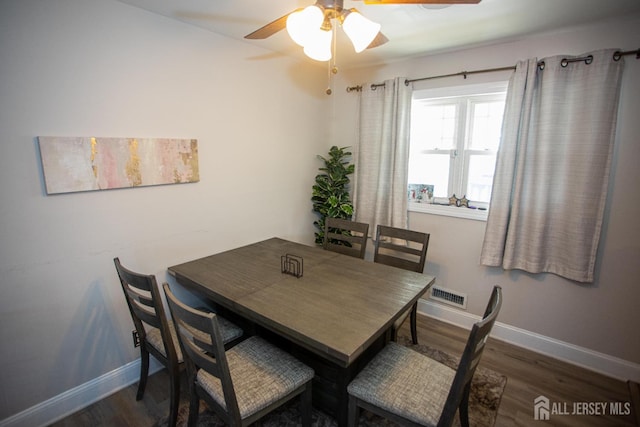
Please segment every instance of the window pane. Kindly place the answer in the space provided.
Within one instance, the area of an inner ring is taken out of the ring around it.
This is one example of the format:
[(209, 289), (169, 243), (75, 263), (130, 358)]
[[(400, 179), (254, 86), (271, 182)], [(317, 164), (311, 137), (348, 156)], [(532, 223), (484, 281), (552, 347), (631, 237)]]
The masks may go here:
[(470, 149), (497, 151), (500, 140), (503, 112), (505, 103), (501, 101), (496, 102), (489, 102), (473, 103), (472, 129), (471, 133), (470, 144)]
[(412, 106), (411, 129), (411, 143), (420, 149), (452, 149), (454, 146), (457, 107), (455, 104), (427, 105), (416, 101)]
[[(507, 82), (418, 90), (413, 92), (412, 101), (409, 172), (408, 183), (408, 194), (413, 191), (422, 191), (421, 185), (434, 185), (434, 197), (448, 199), (452, 194), (463, 195), (483, 208), (490, 202), (496, 156), (499, 147), (506, 94)], [(441, 213), (447, 209), (433, 209), (427, 206), (420, 208), (412, 204), (411, 208), (423, 212)]]
[(467, 189), (467, 198), (472, 201), (490, 202), (491, 192), (496, 159), (496, 155), (469, 155), (469, 167)]
[(450, 156), (448, 152), (443, 154), (420, 154), (414, 155), (412, 151), (410, 156), (408, 176), (408, 182), (412, 184), (419, 184), (434, 185), (434, 197), (448, 197), (449, 174), (450, 160)]

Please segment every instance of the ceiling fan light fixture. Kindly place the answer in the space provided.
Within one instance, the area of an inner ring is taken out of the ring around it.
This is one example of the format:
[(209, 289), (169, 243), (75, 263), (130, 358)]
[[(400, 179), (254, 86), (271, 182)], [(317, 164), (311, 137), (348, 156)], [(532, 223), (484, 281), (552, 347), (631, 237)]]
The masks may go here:
[(342, 25), (343, 29), (351, 41), (357, 53), (361, 52), (367, 48), (378, 34), (381, 28), (381, 25), (366, 18), (354, 9), (350, 10), (344, 12), (344, 19)]
[(332, 57), (331, 45), (332, 39), (332, 30), (327, 31), (318, 29), (311, 33), (311, 37), (308, 38), (304, 48), (304, 52), (308, 57), (317, 61), (329, 61)]
[(294, 12), (287, 17), (286, 26), (287, 31), (292, 40), (297, 44), (304, 47), (307, 44), (308, 40), (314, 37), (314, 33), (319, 30), (323, 23), (324, 19), (324, 14), (320, 7), (315, 5), (311, 5), (300, 11)]

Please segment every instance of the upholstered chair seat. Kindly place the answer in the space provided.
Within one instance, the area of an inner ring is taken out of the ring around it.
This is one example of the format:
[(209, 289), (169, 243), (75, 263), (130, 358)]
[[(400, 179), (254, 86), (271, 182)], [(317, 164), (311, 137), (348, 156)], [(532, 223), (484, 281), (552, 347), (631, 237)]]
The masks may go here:
[[(402, 414), (407, 419), (426, 426), (436, 426), (446, 402), (448, 393), (454, 378), (456, 371), (407, 347), (392, 342), (387, 345), (348, 387), (349, 394), (389, 412)], [(415, 393), (421, 389), (429, 392)]]
[[(246, 418), (267, 407), (271, 402), (279, 400), (288, 395), (313, 378), (314, 371), (277, 347), (268, 344), (262, 339), (258, 337), (251, 337), (226, 352), (230, 372), (235, 391), (241, 418)], [(221, 406), (226, 409), (226, 405), (222, 387), (220, 380), (206, 371), (201, 369), (197, 375), (197, 381), (208, 394)]]
[(190, 400), (188, 426), (193, 427), (198, 423), (200, 398), (221, 418), (226, 425), (237, 427), (247, 427), (257, 422), (266, 415), (298, 396), (302, 427), (310, 427), (312, 420), (312, 383), (314, 371), (296, 358), (273, 344), (258, 336), (253, 336), (226, 350), (223, 344), (219, 316), (187, 306), (172, 293), (166, 282), (163, 286), (178, 335), (179, 344), (185, 357), (187, 368)]
[(365, 409), (404, 426), (451, 427), (458, 411), (461, 427), (469, 427), (469, 410), (468, 406), (472, 380), (488, 338), (502, 305), (502, 292), (500, 286), (494, 286), (483, 318), (473, 325), (456, 371), (455, 370), (407, 347), (391, 342), (384, 347), (358, 374), (349, 384), (348, 427), (355, 427), (359, 420), (360, 409)]

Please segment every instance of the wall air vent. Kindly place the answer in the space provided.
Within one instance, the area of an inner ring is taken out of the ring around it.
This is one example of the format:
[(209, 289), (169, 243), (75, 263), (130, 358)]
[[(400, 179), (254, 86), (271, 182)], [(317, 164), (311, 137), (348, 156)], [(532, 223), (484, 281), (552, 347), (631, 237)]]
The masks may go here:
[(430, 298), (433, 300), (454, 306), (459, 308), (466, 309), (467, 295), (459, 292), (437, 286), (433, 286), (431, 289)]

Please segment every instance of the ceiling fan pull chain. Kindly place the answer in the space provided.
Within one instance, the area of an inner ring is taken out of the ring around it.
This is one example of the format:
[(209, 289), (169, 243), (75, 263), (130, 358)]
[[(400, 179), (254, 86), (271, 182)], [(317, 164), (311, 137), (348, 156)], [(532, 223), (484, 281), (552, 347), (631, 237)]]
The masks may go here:
[(333, 25), (331, 31), (333, 31), (332, 44), (332, 53), (331, 58), (328, 62), (328, 86), (325, 92), (328, 96), (332, 94), (332, 75), (337, 74), (338, 70), (336, 65), (337, 47), (337, 33), (336, 29), (337, 25)]
[(327, 61), (328, 73), (327, 77), (328, 79), (328, 83), (327, 88), (325, 92), (327, 95), (331, 95), (332, 94), (331, 83), (331, 61)]

